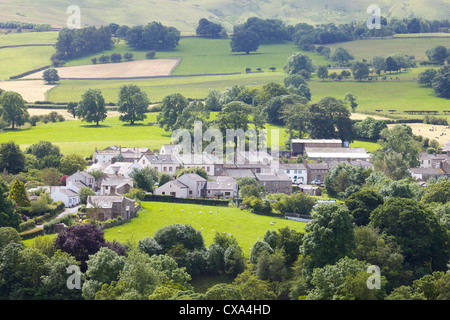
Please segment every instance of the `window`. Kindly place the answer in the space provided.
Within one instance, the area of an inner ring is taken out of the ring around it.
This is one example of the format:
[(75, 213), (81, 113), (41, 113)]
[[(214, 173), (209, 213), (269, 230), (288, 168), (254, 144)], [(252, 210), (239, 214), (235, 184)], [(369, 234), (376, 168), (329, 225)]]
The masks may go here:
[(226, 197), (227, 196), (230, 196), (231, 193), (229, 192), (225, 192)]
[(289, 168), (287, 171), (286, 169), (286, 173), (290, 173), (290, 172)]
[(192, 194), (192, 190), (191, 191), (190, 189), (189, 194)]
[(172, 172), (172, 169), (174, 168), (170, 167), (169, 166), (169, 171)]

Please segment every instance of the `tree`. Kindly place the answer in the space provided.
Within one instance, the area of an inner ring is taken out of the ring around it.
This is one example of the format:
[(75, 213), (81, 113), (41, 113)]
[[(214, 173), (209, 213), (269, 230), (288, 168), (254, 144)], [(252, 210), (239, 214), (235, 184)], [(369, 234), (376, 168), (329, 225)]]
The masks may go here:
[(82, 224), (80, 225), (75, 225), (65, 229), (62, 233), (58, 234), (55, 244), (57, 248), (74, 256), (77, 261), (81, 262), (81, 270), (86, 272), (87, 266), (86, 262), (89, 260), (89, 256), (94, 254), (99, 251), (101, 247), (105, 246), (106, 242), (104, 238), (104, 232), (94, 225), (90, 224)]
[(325, 189), (327, 190), (327, 194), (331, 196), (337, 196), (342, 197), (341, 194), (345, 192), (348, 187), (353, 186), (358, 186), (362, 185), (365, 181), (366, 175), (364, 169), (361, 167), (356, 167), (349, 164), (345, 162), (342, 162), (333, 167), (328, 173), (324, 180)]
[(14, 129), (15, 129), (15, 126), (22, 126), (29, 118), (28, 108), (25, 101), (20, 94), (10, 91), (5, 91), (0, 96), (0, 114), (3, 118), (4, 121)]
[(347, 93), (346, 94), (344, 100), (345, 101), (348, 103), (353, 113), (356, 109), (358, 105), (356, 102), (357, 98), (357, 96), (353, 95), (353, 94), (349, 92)]
[(78, 171), (83, 171), (87, 166), (87, 161), (81, 155), (75, 154), (68, 154), (61, 159), (60, 168), (60, 169), (62, 173), (70, 176), (71, 175)]
[(153, 168), (147, 167), (141, 168), (143, 169), (134, 168), (131, 174), (130, 175), (133, 179), (136, 184), (136, 187), (144, 190), (150, 192), (152, 192), (155, 186), (155, 184), (158, 180), (158, 175), (157, 171)]
[(60, 79), (59, 75), (57, 70), (53, 68), (48, 68), (50, 69), (46, 69), (43, 73), (43, 80), (48, 84), (52, 84), (59, 81)]
[(31, 145), (25, 150), (25, 154), (31, 154), (37, 158), (37, 164), (36, 169), (43, 169), (48, 167), (52, 167), (57, 168), (60, 166), (61, 155), (60, 154), (60, 148), (48, 141), (40, 141)]
[(370, 71), (368, 66), (367, 63), (358, 61), (354, 63), (353, 63), (351, 68), (353, 75), (353, 76), (356, 80), (360, 81), (367, 78), (369, 75)]
[(224, 133), (226, 129), (231, 129), (236, 130), (241, 129), (245, 132), (248, 128), (251, 122), (250, 118), (254, 112), (255, 109), (251, 106), (242, 102), (238, 101), (233, 101), (223, 106), (222, 110), (218, 114), (216, 118), (216, 122), (218, 126)]
[(374, 70), (378, 75), (380, 75), (382, 71), (386, 71), (387, 67), (385, 58), (379, 56), (375, 56), (372, 60), (372, 62), (371, 63)]
[(134, 57), (133, 53), (129, 52), (126, 52), (123, 56), (123, 58), (127, 61), (132, 61), (133, 59), (133, 55)]
[(178, 45), (180, 38), (180, 32), (175, 27), (165, 26), (158, 22), (153, 21), (144, 26), (140, 25), (135, 26), (129, 29), (126, 34), (125, 39), (128, 45), (136, 49), (143, 50), (148, 50), (152, 49), (157, 50), (161, 50), (174, 49)]
[(105, 102), (100, 89), (89, 89), (82, 95), (82, 99), (76, 108), (76, 115), (84, 121), (89, 122), (87, 123), (95, 122), (98, 127), (100, 121), (104, 121), (107, 116), (107, 112)]
[(177, 170), (176, 174), (176, 178), (178, 178), (182, 176), (184, 174), (191, 173), (196, 174), (203, 178), (207, 180), (208, 179), (208, 175), (206, 170), (200, 167), (195, 166), (193, 167), (185, 168), (181, 168)]
[(382, 196), (377, 191), (370, 189), (364, 189), (364, 188), (359, 191), (352, 194), (345, 200), (345, 204), (353, 217), (353, 220), (357, 226), (362, 226), (366, 225), (370, 222), (369, 218), (371, 212), (384, 202)]
[(318, 102), (314, 103), (309, 106), (310, 120), (309, 119), (310, 137), (317, 139), (321, 139), (338, 138), (344, 141), (344, 140), (353, 141), (353, 134), (350, 116), (351, 114), (347, 107), (343, 101), (332, 97), (325, 97)]
[(292, 138), (297, 138), (302, 139), (307, 132), (309, 127), (311, 116), (310, 110), (308, 104), (307, 106), (307, 101), (303, 100), (302, 102), (293, 103), (285, 105), (279, 112), (281, 113), (280, 117), (284, 122), (287, 133), (289, 137), (289, 143)]
[(196, 29), (196, 34), (199, 36), (205, 37), (218, 38), (223, 28), (220, 24), (214, 23), (204, 18), (203, 18), (199, 20), (198, 25)]
[(288, 59), (287, 64), (284, 69), (289, 75), (298, 74), (302, 72), (300, 71), (304, 71), (306, 75), (308, 75), (313, 72), (314, 72), (316, 68), (311, 59), (306, 54), (299, 52), (292, 54)]
[(449, 65), (444, 67), (440, 68), (437, 75), (433, 78), (432, 83), (433, 90), (442, 97), (446, 98), (450, 98), (450, 69)]
[(67, 110), (73, 117), (74, 119), (76, 116), (76, 108), (78, 105), (78, 103), (76, 102), (69, 102), (67, 105)]
[(219, 283), (209, 288), (206, 292), (205, 296), (206, 300), (241, 300), (243, 299), (241, 294), (238, 289), (234, 286), (229, 284), (223, 283)]
[(388, 57), (386, 60), (386, 71), (389, 71), (389, 73), (392, 73), (392, 71), (398, 71), (399, 68), (396, 61), (395, 61), (393, 57)]
[(424, 204), (439, 203), (445, 204), (450, 201), (450, 180), (444, 180), (427, 186), (426, 190), (423, 196), (422, 197), (421, 202), (426, 203)]
[(10, 142), (0, 144), (0, 170), (3, 172), (7, 172), (12, 174), (16, 174), (22, 172), (25, 168), (25, 157), (19, 146), (12, 141)]
[(239, 31), (233, 34), (230, 45), (231, 47), (231, 52), (244, 52), (248, 54), (252, 51), (257, 51), (260, 44), (260, 40), (257, 34), (251, 31), (243, 30), (244, 31)]
[(272, 82), (271, 82), (264, 85), (263, 86), (260, 90), (258, 95), (257, 96), (256, 101), (257, 99), (259, 105), (264, 105), (272, 98), (277, 96), (281, 96), (289, 94), (288, 90), (282, 85), (278, 83)]
[(78, 196), (79, 194), (80, 199), (80, 203), (83, 204), (87, 204), (87, 199), (89, 195), (96, 195), (96, 194), (91, 188), (87, 187), (82, 187), (79, 191)]
[(125, 264), (125, 258), (119, 255), (115, 252), (105, 247), (101, 247), (95, 254), (89, 256), (89, 258), (86, 262), (87, 267), (86, 274), (88, 280), (83, 283), (83, 287), (82, 289), (84, 298), (88, 300), (93, 300), (95, 296), (95, 290), (87, 290), (87, 288), (91, 288), (94, 281), (97, 288), (100, 289), (102, 285), (106, 283), (108, 284), (113, 281), (117, 281), (122, 270)]
[(157, 115), (157, 120), (160, 126), (164, 128), (164, 130), (169, 131), (173, 130), (178, 118), (182, 112), (189, 104), (188, 100), (182, 95), (178, 93), (174, 93), (176, 94), (171, 94), (165, 97), (164, 98), (161, 104), (161, 112)]
[(436, 63), (443, 65), (447, 59), (449, 55), (447, 48), (441, 45), (440, 45), (433, 48), (427, 50), (426, 53), (427, 56), (430, 61)]
[(14, 200), (16, 204), (20, 207), (27, 207), (31, 206), (31, 203), (28, 196), (27, 192), (26, 192), (24, 183), (17, 179), (16, 179), (13, 184), (9, 193), (8, 198)]
[(164, 252), (166, 252), (176, 245), (181, 245), (185, 248), (189, 250), (193, 250), (197, 249), (201, 250), (205, 249), (203, 238), (201, 232), (197, 230), (190, 225), (185, 225), (176, 223), (176, 224), (167, 225), (159, 229), (155, 232), (153, 237), (157, 243), (161, 246)]
[(310, 215), (313, 207), (316, 201), (311, 197), (304, 193), (300, 192), (283, 198), (276, 203), (275, 208), (280, 211), (280, 213), (284, 215), (287, 213), (292, 213), (304, 215)]
[(418, 167), (419, 165), (420, 144), (414, 139), (411, 127), (404, 124), (400, 125), (396, 125), (390, 129), (386, 128), (381, 131), (381, 138), (378, 143), (382, 145), (382, 151), (378, 152), (374, 157), (375, 161), (381, 158), (385, 158), (387, 154), (394, 152), (400, 154), (401, 157), (405, 162), (409, 169), (410, 168)]
[(258, 240), (254, 243), (254, 244), (251, 250), (249, 259), (251, 263), (256, 264), (258, 261), (259, 256), (260, 256), (263, 251), (267, 251), (270, 255), (271, 254), (274, 252), (273, 248), (271, 248), (269, 244), (264, 241)]
[(415, 200), (411, 199), (391, 197), (385, 203), (374, 210), (370, 216), (370, 225), (392, 237), (400, 247), (405, 257), (405, 261), (417, 267), (423, 267), (429, 270), (443, 270), (446, 266), (450, 257), (449, 246), (449, 237), (444, 228), (438, 222), (436, 217), (431, 210)]
[(321, 65), (323, 66), (318, 66), (317, 71), (317, 76), (323, 80), (327, 78), (328, 78), (328, 67), (325, 65)]
[(119, 94), (118, 111), (123, 114), (119, 116), (119, 120), (125, 122), (129, 121), (132, 126), (135, 121), (142, 121), (147, 118), (146, 112), (147, 112), (150, 102), (145, 92), (141, 91), (139, 87), (135, 85), (125, 85), (120, 88)]
[(351, 257), (355, 247), (354, 228), (352, 221), (352, 217), (348, 209), (344, 206), (336, 204), (322, 204), (317, 207), (314, 219), (305, 227), (306, 234), (303, 237), (303, 242), (300, 248), (301, 253), (304, 257), (309, 256), (310, 260), (306, 262), (308, 271), (316, 268), (320, 268), (328, 264), (333, 264), (342, 258), (347, 256)]
[[(20, 215), (16, 212), (14, 203), (8, 196), (8, 188), (4, 182), (0, 180), (0, 228), (4, 228), (8, 227), (13, 228), (18, 231), (20, 231), (19, 225), (22, 221)], [(0, 244), (0, 251), (2, 246)]]
[(418, 83), (425, 86), (432, 87), (432, 83), (434, 78), (437, 74), (437, 71), (434, 69), (427, 69), (419, 74), (418, 79)]
[(244, 271), (245, 267), (245, 263), (243, 254), (241, 249), (240, 246), (234, 245), (230, 245), (224, 252), (224, 272), (235, 277), (239, 274)]
[(249, 270), (245, 270), (245, 271), (241, 273), (234, 279), (232, 284), (238, 289), (242, 296), (244, 300), (273, 300), (277, 297), (270, 287), (268, 282), (259, 279), (253, 274)]
[(331, 57), (331, 61), (335, 61), (342, 65), (345, 64), (347, 64), (349, 61), (354, 59), (354, 57), (345, 49), (341, 47), (337, 48)]

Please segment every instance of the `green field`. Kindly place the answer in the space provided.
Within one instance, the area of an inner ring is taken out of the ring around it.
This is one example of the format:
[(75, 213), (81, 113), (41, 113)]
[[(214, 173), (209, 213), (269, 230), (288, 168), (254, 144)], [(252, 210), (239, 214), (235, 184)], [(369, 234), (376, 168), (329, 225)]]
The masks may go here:
[(90, 124), (77, 120), (66, 121), (57, 123), (52, 123), (6, 131), (0, 135), (0, 142), (14, 141), (21, 146), (22, 150), (28, 146), (41, 140), (49, 141), (59, 146), (63, 154), (76, 153), (86, 156), (91, 156), (96, 148), (102, 149), (112, 145), (121, 145), (129, 147), (148, 147), (151, 149), (159, 149), (163, 143), (170, 143), (171, 133), (165, 131), (152, 122), (156, 122), (156, 113), (150, 113), (147, 121), (133, 125), (128, 125), (118, 120), (118, 117), (109, 117), (97, 127), (95, 124)]
[(26, 47), (8, 48), (0, 49), (0, 59), (1, 63), (0, 74), (0, 80), (10, 79), (9, 77), (20, 74), (27, 71), (46, 66), (51, 64), (50, 57), (56, 50), (52, 47), (43, 46), (41, 47)]
[[(188, 224), (202, 232), (206, 247), (212, 243), (214, 236), (216, 232), (226, 232), (234, 236), (243, 250), (244, 254), (248, 257), (251, 248), (258, 239), (262, 240), (267, 230), (277, 230), (286, 226), (297, 231), (303, 231), (305, 223), (280, 218), (256, 215), (246, 210), (241, 210), (235, 207), (221, 207), (160, 202), (142, 202), (143, 209), (138, 217), (123, 225), (105, 230), (105, 238), (109, 241), (116, 240), (120, 242), (125, 242), (129, 241), (134, 244), (145, 237), (149, 237), (153, 236), (154, 232), (166, 225), (175, 223)], [(271, 226), (271, 222), (276, 222), (272, 225)]]
[[(156, 58), (180, 58), (181, 62), (176, 68), (173, 74), (177, 75), (200, 74), (223, 73), (244, 72), (245, 68), (249, 67), (253, 70), (260, 68), (265, 71), (269, 71), (269, 67), (274, 67), (281, 72), (286, 63), (288, 58), (292, 53), (300, 50), (291, 42), (282, 42), (274, 44), (262, 44), (256, 52), (248, 54), (235, 53), (231, 53), (230, 39), (205, 39), (193, 37), (182, 37), (178, 45), (174, 50), (162, 51), (156, 53)], [(86, 65), (92, 64), (91, 59), (94, 57), (98, 57), (103, 54), (108, 55), (112, 53), (119, 53), (123, 55), (126, 52), (132, 52), (135, 60), (144, 59), (146, 51), (134, 50), (122, 41), (112, 49), (73, 60), (67, 62), (65, 66)], [(317, 64), (326, 64), (329, 62), (322, 56), (312, 52), (305, 52)]]
[(365, 59), (369, 61), (376, 56), (388, 57), (389, 56), (397, 53), (406, 54), (409, 56), (414, 56), (416, 60), (422, 61), (423, 60), (428, 60), (426, 54), (426, 50), (440, 45), (447, 47), (450, 45), (450, 38), (426, 38), (405, 38), (383, 39), (378, 39), (358, 40), (331, 44), (327, 45), (331, 50), (332, 55), (337, 47), (342, 47), (346, 49), (354, 56), (355, 60), (360, 60)]

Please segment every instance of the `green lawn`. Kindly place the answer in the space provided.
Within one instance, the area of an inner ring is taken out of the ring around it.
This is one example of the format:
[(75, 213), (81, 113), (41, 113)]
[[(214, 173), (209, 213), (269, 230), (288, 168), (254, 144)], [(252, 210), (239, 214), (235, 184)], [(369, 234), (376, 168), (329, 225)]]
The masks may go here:
[[(206, 246), (212, 243), (214, 236), (216, 232), (226, 232), (234, 236), (243, 250), (244, 254), (248, 257), (251, 248), (258, 239), (262, 239), (267, 230), (277, 230), (286, 226), (297, 231), (303, 231), (306, 224), (300, 222), (279, 218), (256, 215), (245, 210), (241, 210), (235, 207), (226, 207), (204, 206), (188, 204), (167, 203), (155, 202), (143, 202), (143, 208), (138, 217), (123, 225), (105, 230), (105, 237), (109, 242), (115, 239), (120, 242), (125, 242), (129, 241), (134, 244), (145, 237), (152, 237), (155, 231), (163, 227), (174, 223), (187, 224), (191, 225), (202, 233)], [(271, 222), (276, 222), (272, 225), (271, 226)]]
[(59, 146), (63, 154), (76, 153), (85, 156), (91, 156), (96, 147), (100, 149), (113, 145), (120, 145), (130, 147), (147, 147), (151, 149), (159, 149), (163, 143), (170, 143), (171, 133), (165, 131), (152, 122), (156, 122), (156, 113), (150, 113), (147, 121), (138, 123), (132, 126), (118, 120), (118, 117), (109, 117), (97, 127), (95, 124), (89, 124), (80, 120), (73, 120), (56, 123), (51, 123), (39, 125), (35, 127), (28, 127), (20, 129), (10, 130), (0, 134), (0, 142), (14, 141), (24, 150), (28, 145), (44, 140), (49, 141)]

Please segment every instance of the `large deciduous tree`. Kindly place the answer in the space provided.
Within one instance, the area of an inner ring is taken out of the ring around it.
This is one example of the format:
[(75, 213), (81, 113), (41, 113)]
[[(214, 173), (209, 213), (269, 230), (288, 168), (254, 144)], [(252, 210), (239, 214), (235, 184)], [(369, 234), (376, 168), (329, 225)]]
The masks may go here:
[(5, 171), (12, 174), (16, 174), (23, 171), (25, 168), (25, 157), (19, 146), (12, 141), (10, 142), (0, 144), (0, 169), (2, 172)]
[(160, 126), (164, 128), (164, 130), (169, 131), (173, 130), (177, 121), (179, 117), (183, 111), (189, 104), (188, 100), (180, 93), (172, 94), (165, 96), (161, 104), (161, 112), (157, 115), (157, 120)]
[(232, 39), (230, 43), (231, 48), (231, 52), (244, 52), (248, 54), (252, 51), (257, 51), (260, 44), (260, 40), (257, 34), (254, 32), (246, 30), (242, 30), (237, 32), (233, 34)]
[(142, 121), (147, 118), (146, 112), (147, 112), (150, 101), (149, 100), (146, 93), (141, 90), (138, 86), (134, 85), (125, 85), (120, 88), (118, 105), (119, 105), (118, 111), (123, 114), (119, 118), (120, 121), (128, 122), (132, 125), (137, 121)]
[(98, 127), (100, 121), (104, 121), (107, 117), (107, 113), (105, 101), (100, 89), (88, 89), (82, 96), (81, 100), (76, 108), (76, 116), (89, 123), (95, 122)]
[(3, 118), (14, 130), (16, 126), (22, 126), (29, 118), (28, 108), (25, 101), (20, 94), (10, 91), (5, 91), (0, 96), (0, 114)]
[(317, 207), (317, 211), (314, 218), (305, 228), (306, 233), (303, 237), (303, 242), (300, 248), (301, 253), (305, 257), (309, 256), (310, 260), (306, 263), (309, 270), (319, 267), (323, 267), (327, 264), (333, 264), (343, 257), (350, 256), (350, 258), (355, 247), (354, 228), (351, 215), (348, 209), (344, 206), (337, 204), (322, 204)]

